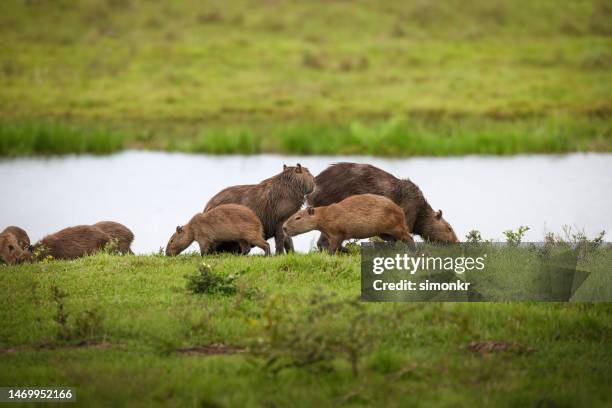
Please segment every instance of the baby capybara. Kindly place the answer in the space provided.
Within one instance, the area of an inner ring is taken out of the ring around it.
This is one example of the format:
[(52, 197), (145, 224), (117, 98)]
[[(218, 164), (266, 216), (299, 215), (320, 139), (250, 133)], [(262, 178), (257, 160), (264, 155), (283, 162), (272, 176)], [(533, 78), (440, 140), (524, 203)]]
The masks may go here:
[(19, 227), (15, 226), (9, 226), (2, 231), (2, 233), (10, 233), (16, 238), (18, 242), (20, 247), (24, 250), (28, 250), (30, 246), (30, 240), (28, 235), (25, 230)]
[(103, 221), (95, 224), (93, 226), (98, 228), (111, 237), (111, 239), (115, 240), (117, 247), (117, 251), (122, 254), (133, 254), (130, 247), (134, 239), (134, 235), (130, 229), (123, 225), (119, 223), (111, 221)]
[(312, 207), (299, 211), (287, 220), (283, 227), (286, 233), (292, 236), (313, 230), (319, 230), (328, 240), (328, 251), (333, 254), (340, 248), (343, 241), (349, 239), (362, 239), (382, 235), (386, 235), (412, 245), (414, 242), (406, 226), (404, 213), (400, 207), (386, 197), (372, 194), (363, 194), (349, 197), (338, 203), (314, 208)]
[(219, 242), (238, 242), (243, 253), (247, 254), (254, 245), (264, 250), (266, 255), (270, 255), (270, 248), (263, 235), (263, 228), (259, 219), (252, 210), (245, 206), (233, 204), (226, 204), (211, 209), (204, 213), (197, 213), (185, 226), (178, 226), (167, 244), (166, 251), (166, 256), (175, 256), (179, 254), (195, 241), (199, 243), (201, 255), (209, 253)]
[(312, 192), (315, 186), (314, 178), (306, 167), (298, 165), (294, 167), (283, 166), (283, 172), (254, 185), (239, 185), (226, 188), (213, 197), (206, 205), (204, 212), (223, 204), (241, 204), (251, 209), (260, 220), (263, 226), (265, 239), (275, 237), (275, 254), (280, 254), (285, 251), (293, 251), (293, 244), (290, 237), (285, 236), (282, 229), (283, 223), (303, 205), (306, 195)]
[[(316, 190), (307, 197), (309, 205), (316, 207), (328, 205), (339, 202), (350, 196), (360, 194), (375, 194), (387, 197), (401, 207), (405, 215), (408, 229), (411, 233), (419, 235), (424, 239), (435, 242), (459, 242), (455, 233), (450, 225), (442, 216), (442, 211), (434, 211), (428, 203), (419, 187), (408, 179), (402, 180), (378, 168), (368, 164), (346, 163), (338, 163), (330, 166), (316, 177)], [(326, 245), (323, 235), (319, 241), (320, 247)]]
[(24, 250), (20, 245), (16, 237), (12, 233), (6, 232), (2, 232), (0, 235), (0, 260), (7, 264), (14, 264), (23, 262), (30, 259), (30, 254), (28, 250)]
[(53, 234), (48, 235), (34, 245), (33, 252), (38, 256), (43, 258), (47, 256), (51, 256), (55, 259), (72, 259), (92, 254), (103, 249), (111, 241), (111, 237), (100, 229), (96, 227), (88, 225), (81, 225), (63, 229)]

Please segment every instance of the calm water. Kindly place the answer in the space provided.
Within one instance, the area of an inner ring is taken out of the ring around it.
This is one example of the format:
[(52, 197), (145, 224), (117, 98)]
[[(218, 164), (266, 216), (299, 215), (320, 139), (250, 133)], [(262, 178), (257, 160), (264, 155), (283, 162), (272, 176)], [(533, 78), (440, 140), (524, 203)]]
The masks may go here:
[[(331, 163), (341, 161), (367, 162), (384, 169), (399, 177), (409, 177), (420, 186), (434, 209), (441, 209), (461, 239), (470, 229), (479, 229), (486, 238), (502, 238), (504, 230), (524, 225), (532, 227), (525, 240), (539, 241), (547, 231), (560, 232), (564, 224), (583, 230), (590, 235), (602, 230), (612, 231), (612, 154), (576, 154), (560, 156), (533, 155), (529, 156), (391, 159), (360, 157), (228, 156), (191, 155), (172, 153), (128, 151), (116, 155), (100, 157), (82, 156), (41, 159), (0, 160), (0, 184), (3, 190), (0, 205), (0, 229), (11, 223), (25, 228), (34, 242), (46, 234), (73, 225), (94, 223), (101, 220), (115, 220), (126, 224), (136, 235), (133, 250), (138, 253), (153, 252), (164, 246), (177, 225), (186, 223), (194, 213), (202, 211), (206, 202), (225, 186), (256, 183), (281, 171), (283, 163), (292, 164), (299, 162), (316, 175)], [(316, 241), (318, 233), (313, 232), (293, 238), (298, 251), (308, 251)]]

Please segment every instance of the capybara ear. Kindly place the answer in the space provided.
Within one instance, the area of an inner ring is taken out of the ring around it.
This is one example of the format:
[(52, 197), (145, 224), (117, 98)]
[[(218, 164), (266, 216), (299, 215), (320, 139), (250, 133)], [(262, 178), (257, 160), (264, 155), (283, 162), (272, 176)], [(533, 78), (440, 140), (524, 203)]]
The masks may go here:
[(297, 163), (297, 167), (296, 171), (297, 173), (301, 173), (302, 172), (302, 168), (300, 163)]
[(436, 214), (436, 219), (440, 220), (442, 217), (442, 210), (438, 210), (438, 212)]
[(307, 213), (310, 215), (314, 215), (315, 211), (316, 210), (312, 207), (308, 207), (307, 209)]
[(178, 233), (182, 233), (183, 231), (183, 227), (181, 226), (177, 226), (176, 228), (176, 232)]
[(285, 164), (283, 164), (283, 170), (284, 172), (287, 168), (287, 165)]

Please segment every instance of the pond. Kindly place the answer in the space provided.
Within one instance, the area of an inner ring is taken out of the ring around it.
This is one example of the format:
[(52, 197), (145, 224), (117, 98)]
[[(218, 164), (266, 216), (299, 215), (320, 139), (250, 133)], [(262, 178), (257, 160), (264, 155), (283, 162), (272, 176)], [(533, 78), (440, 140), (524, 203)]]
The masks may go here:
[[(503, 239), (503, 231), (525, 225), (531, 228), (526, 235), (525, 241), (542, 241), (545, 232), (561, 232), (563, 226), (568, 225), (592, 235), (602, 230), (612, 231), (612, 154), (533, 155), (504, 157), (484, 156), (469, 156), (446, 158), (411, 158), (395, 159), (363, 157), (341, 157), (260, 155), (254, 156), (216, 156), (158, 152), (127, 151), (110, 156), (74, 156), (47, 158), (0, 159), (0, 180), (3, 195), (0, 201), (0, 226), (17, 225), (27, 230), (33, 241), (67, 226), (94, 223), (101, 220), (113, 220), (125, 223), (136, 235), (133, 248), (136, 253), (152, 253), (165, 246), (176, 225), (184, 224), (197, 212), (202, 211), (207, 201), (220, 190), (231, 185), (256, 183), (281, 171), (283, 163), (290, 164), (300, 163), (316, 175), (331, 163), (346, 161), (370, 163), (403, 178), (409, 177), (420, 186), (433, 208), (441, 209), (462, 240), (469, 230), (478, 229), (484, 238)], [(315, 243), (319, 233), (313, 232), (293, 238), (297, 249), (303, 252), (309, 251)]]

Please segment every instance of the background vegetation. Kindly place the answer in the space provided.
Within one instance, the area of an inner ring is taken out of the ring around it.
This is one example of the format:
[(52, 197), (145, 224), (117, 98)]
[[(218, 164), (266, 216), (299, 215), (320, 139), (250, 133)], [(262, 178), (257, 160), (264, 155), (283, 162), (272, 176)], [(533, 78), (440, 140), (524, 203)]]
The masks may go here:
[(483, 1), (293, 1), (273, 0), (254, 3), (241, 0), (224, 1), (142, 2), (131, 0), (88, 0), (82, 1), (8, 0), (0, 3), (0, 155), (91, 151), (97, 154), (128, 147), (223, 153), (282, 152), (308, 154), (442, 155), (472, 153), (560, 152), (580, 150), (609, 151), (612, 147), (612, 5), (606, 0)]

